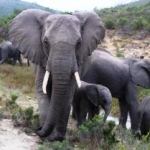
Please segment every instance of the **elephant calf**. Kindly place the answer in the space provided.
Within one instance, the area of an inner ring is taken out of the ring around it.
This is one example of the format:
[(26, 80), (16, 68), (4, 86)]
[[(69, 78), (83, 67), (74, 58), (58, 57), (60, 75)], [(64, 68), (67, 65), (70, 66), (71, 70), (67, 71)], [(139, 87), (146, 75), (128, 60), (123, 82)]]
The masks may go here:
[(150, 130), (150, 96), (149, 96), (145, 98), (144, 98), (139, 106), (138, 112), (139, 122), (139, 128), (141, 132), (141, 135), (147, 135)]
[(8, 41), (3, 42), (0, 46), (0, 64), (2, 64), (9, 58), (13, 58), (13, 64), (14, 66), (17, 60), (18, 60), (20, 64), (21, 67), (22, 65), (22, 61), (21, 57), (20, 52), (13, 44), (12, 46), (12, 43)]
[(86, 119), (87, 113), (88, 115), (88, 119), (92, 119), (93, 118), (95, 114), (99, 114), (99, 106), (100, 106), (104, 109), (105, 113), (104, 117), (104, 121), (106, 120), (109, 114), (111, 106), (112, 98), (111, 94), (108, 88), (99, 84), (93, 84), (82, 81), (81, 84), (81, 88), (77, 89), (77, 90), (74, 97), (73, 104), (73, 112), (77, 121), (77, 126), (81, 125)]

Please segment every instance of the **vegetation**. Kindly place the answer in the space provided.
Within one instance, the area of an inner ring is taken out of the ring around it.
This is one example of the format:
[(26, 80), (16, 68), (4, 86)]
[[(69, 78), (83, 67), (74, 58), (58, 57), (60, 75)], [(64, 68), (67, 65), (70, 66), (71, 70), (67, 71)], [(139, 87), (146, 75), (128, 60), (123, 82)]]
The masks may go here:
[[(113, 28), (117, 29), (121, 28), (122, 29), (127, 26), (131, 28), (131, 30), (140, 30), (138, 31), (144, 30), (149, 31), (150, 29), (150, 10), (149, 12), (150, 6), (150, 0), (147, 0), (147, 3), (143, 2), (142, 5), (132, 5), (133, 3), (127, 4), (129, 5), (125, 5), (118, 7), (118, 6), (116, 7), (100, 9), (95, 8), (95, 12), (101, 17), (104, 22), (106, 29), (113, 29)], [(136, 3), (135, 1), (134, 4), (140, 2), (138, 1)], [(139, 1), (142, 2), (142, 0)]]
[(147, 135), (142, 137), (141, 140), (134, 136), (132, 132), (128, 129), (126, 130), (119, 126), (116, 126), (114, 122), (112, 121), (103, 122), (103, 116), (94, 116), (96, 117), (91, 120), (86, 122), (73, 132), (69, 132), (68, 135), (70, 137), (73, 135), (69, 135), (76, 133), (76, 139), (73, 140), (69, 139), (65, 140), (61, 142), (45, 142), (37, 149), (40, 150), (94, 150), (127, 150), (131, 149), (140, 150), (146, 149), (144, 150), (149, 150), (150, 146), (150, 142), (148, 138), (147, 140)]
[(20, 126), (24, 127), (24, 131), (29, 132), (33, 131), (37, 125), (38, 123), (38, 117), (37, 113), (33, 107), (29, 105), (24, 104), (28, 103), (30, 96), (34, 100), (30, 100), (30, 103), (37, 103), (33, 101), (35, 100), (34, 92), (34, 76), (32, 73), (31, 68), (27, 67), (24, 63), (23, 67), (20, 67), (19, 64), (15, 66), (12, 66), (8, 64), (5, 64), (0, 66), (0, 79), (1, 77), (0, 84), (0, 119), (5, 118), (12, 119), (14, 122), (15, 126)]

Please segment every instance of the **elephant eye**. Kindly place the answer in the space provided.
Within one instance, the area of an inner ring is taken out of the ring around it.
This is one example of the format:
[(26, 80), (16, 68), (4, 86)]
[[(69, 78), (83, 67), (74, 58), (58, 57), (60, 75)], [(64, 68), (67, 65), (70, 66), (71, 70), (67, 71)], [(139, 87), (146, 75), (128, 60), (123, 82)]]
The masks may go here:
[(81, 44), (81, 38), (79, 38), (76, 44), (76, 49), (80, 48)]
[(44, 41), (45, 46), (48, 48), (49, 46), (48, 40), (45, 38)]

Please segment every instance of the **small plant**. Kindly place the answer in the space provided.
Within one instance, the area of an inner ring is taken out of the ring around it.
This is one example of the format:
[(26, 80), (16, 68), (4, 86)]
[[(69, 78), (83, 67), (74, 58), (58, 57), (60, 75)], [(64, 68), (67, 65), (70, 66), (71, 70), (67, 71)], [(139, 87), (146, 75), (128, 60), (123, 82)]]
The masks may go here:
[(17, 93), (11, 93), (10, 96), (13, 102), (14, 100), (14, 103), (19, 96)]
[(12, 115), (12, 119), (17, 127), (18, 125), (21, 126), (25, 127), (25, 132), (30, 133), (32, 132), (35, 127), (36, 129), (36, 127), (38, 124), (39, 120), (39, 116), (36, 114), (34, 114), (34, 112), (33, 107), (28, 107), (27, 109), (23, 110), (23, 109), (19, 107), (17, 111), (15, 111)]
[(33, 115), (33, 107), (29, 107), (25, 110), (24, 115), (24, 117), (26, 121), (28, 121), (32, 119)]
[(123, 53), (118, 51), (116, 54), (117, 57), (124, 57), (124, 54)]
[(88, 149), (97, 149), (101, 147), (101, 148), (106, 149), (110, 149), (112, 144), (117, 143), (117, 138), (116, 140), (114, 131), (115, 123), (114, 121), (109, 121), (105, 123), (103, 121), (103, 117), (101, 116), (95, 116), (93, 119), (86, 122), (82, 125), (79, 128), (79, 139), (83, 146), (87, 148)]
[(142, 135), (141, 139), (142, 139), (143, 142), (148, 142), (150, 137), (150, 131), (146, 134), (148, 135)]
[(46, 142), (41, 146), (37, 149), (40, 150), (70, 150), (74, 149), (72, 148), (67, 140), (65, 140), (61, 142), (58, 141), (51, 143)]

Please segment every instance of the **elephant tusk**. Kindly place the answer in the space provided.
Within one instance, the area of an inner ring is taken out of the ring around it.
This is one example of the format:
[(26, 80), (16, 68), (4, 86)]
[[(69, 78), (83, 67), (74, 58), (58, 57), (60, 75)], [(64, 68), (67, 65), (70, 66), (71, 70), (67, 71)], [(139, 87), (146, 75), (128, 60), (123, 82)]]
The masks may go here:
[(47, 93), (46, 89), (49, 77), (50, 73), (47, 71), (46, 70), (45, 74), (42, 87), (43, 91), (43, 93), (47, 94), (45, 93)]
[(80, 77), (78, 72), (76, 72), (74, 73), (77, 84), (78, 88), (82, 87), (81, 86), (81, 82)]

